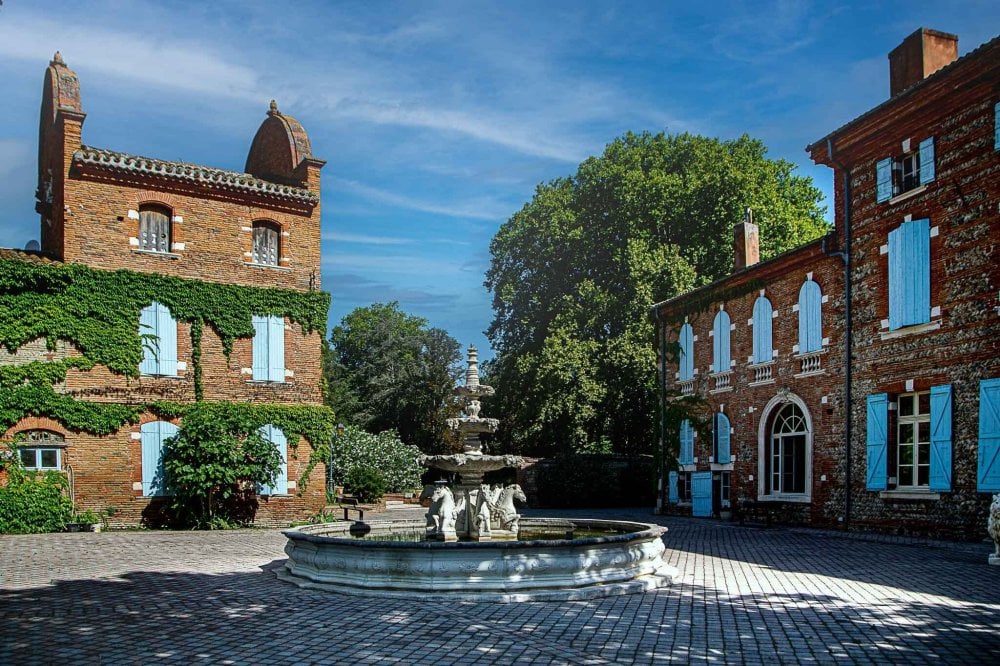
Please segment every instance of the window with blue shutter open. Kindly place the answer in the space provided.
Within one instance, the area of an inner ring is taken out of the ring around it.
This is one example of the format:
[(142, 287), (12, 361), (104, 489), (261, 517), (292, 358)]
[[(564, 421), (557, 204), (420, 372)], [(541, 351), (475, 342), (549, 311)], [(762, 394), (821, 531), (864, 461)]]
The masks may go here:
[(930, 491), (946, 492), (951, 491), (952, 485), (952, 394), (950, 385), (940, 385), (931, 387), (930, 396), (930, 425), (931, 429), (930, 444), (930, 464), (929, 487)]
[(877, 161), (876, 168), (877, 202), (881, 203), (890, 199), (893, 195), (893, 180), (892, 176), (893, 170), (893, 161), (891, 157)]
[(887, 489), (887, 433), (888, 399), (887, 394), (875, 394), (867, 396), (866, 453), (866, 489), (879, 491)]
[(176, 376), (178, 370), (177, 347), (177, 323), (166, 306), (155, 301), (140, 312), (139, 330), (143, 348), (143, 358), (139, 368), (142, 375)]
[(888, 247), (889, 273), (889, 329), (894, 330), (907, 326), (929, 323), (930, 317), (930, 227), (928, 218), (903, 223), (890, 233)]
[(668, 475), (668, 501), (672, 504), (677, 504), (679, 500), (678, 487), (678, 472), (672, 470)]
[(1000, 378), (980, 380), (979, 420), (977, 462), (977, 492), (1000, 492)]
[(769, 300), (763, 296), (759, 296), (756, 301), (753, 310), (753, 364), (770, 362), (773, 357), (772, 332), (772, 317), (773, 309)]
[(715, 317), (713, 327), (713, 372), (717, 373), (729, 371), (731, 366), (730, 349), (730, 329), (731, 325), (729, 316), (724, 310), (720, 310)]
[(927, 137), (920, 142), (917, 150), (912, 151), (898, 157), (887, 157), (876, 162), (876, 199), (878, 203), (888, 201), (894, 197), (928, 184), (935, 180), (935, 154), (934, 137)]
[(799, 353), (803, 354), (820, 350), (822, 346), (822, 319), (821, 315), (822, 297), (819, 285), (814, 280), (806, 280), (800, 289), (798, 302), (799, 308), (798, 316), (799, 332)]
[(929, 137), (920, 142), (919, 147), (919, 181), (920, 185), (925, 185), (931, 182), (935, 179), (935, 162), (934, 141), (934, 137)]
[(680, 329), (678, 342), (680, 355), (679, 362), (679, 380), (683, 381), (690, 380), (693, 376), (694, 365), (693, 352), (693, 331), (690, 324), (686, 323)]
[(252, 317), (255, 334), (252, 343), (252, 377), (254, 381), (285, 382), (284, 320), (282, 317), (270, 316), (256, 316)]
[(272, 485), (263, 485), (258, 488), (258, 494), (263, 495), (283, 495), (288, 494), (287, 455), (287, 440), (285, 435), (281, 429), (276, 426), (269, 424), (261, 427), (259, 431), (262, 437), (273, 444), (277, 449), (281, 457), (281, 468)]

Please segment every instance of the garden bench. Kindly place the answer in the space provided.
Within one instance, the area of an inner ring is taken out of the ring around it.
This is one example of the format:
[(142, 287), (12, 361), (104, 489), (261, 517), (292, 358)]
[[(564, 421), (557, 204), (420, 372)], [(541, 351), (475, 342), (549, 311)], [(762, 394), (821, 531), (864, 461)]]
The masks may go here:
[(358, 521), (364, 521), (364, 512), (367, 507), (361, 505), (356, 497), (342, 496), (338, 496), (337, 500), (344, 512), (344, 519), (345, 521), (349, 520), (349, 512), (353, 511), (358, 513)]

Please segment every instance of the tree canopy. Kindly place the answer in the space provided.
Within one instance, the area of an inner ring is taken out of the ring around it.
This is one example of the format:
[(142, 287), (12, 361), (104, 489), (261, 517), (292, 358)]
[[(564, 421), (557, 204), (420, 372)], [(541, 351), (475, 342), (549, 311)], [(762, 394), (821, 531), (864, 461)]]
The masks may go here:
[(325, 362), (328, 402), (340, 420), (375, 433), (394, 429), (402, 441), (429, 453), (442, 449), (446, 429), (445, 420), (454, 410), (451, 399), (452, 391), (461, 372), (459, 343), (442, 329), (429, 327), (427, 320), (401, 311), (396, 302), (385, 304), (378, 303), (354, 309), (332, 330), (331, 347)]
[(490, 244), (491, 264), (484, 283), (493, 295), (494, 318), (487, 333), (498, 356), (488, 369), (498, 394), (492, 411), (504, 414), (498, 441), (502, 449), (539, 454), (583, 450), (650, 451), (654, 439), (655, 385), (655, 354), (649, 308), (654, 303), (723, 277), (733, 269), (732, 229), (750, 207), (760, 228), (762, 260), (825, 234), (821, 192), (788, 161), (767, 159), (763, 142), (746, 136), (727, 141), (687, 134), (627, 134), (609, 143), (602, 156), (586, 159), (574, 175), (539, 185), (531, 201), (502, 225)]

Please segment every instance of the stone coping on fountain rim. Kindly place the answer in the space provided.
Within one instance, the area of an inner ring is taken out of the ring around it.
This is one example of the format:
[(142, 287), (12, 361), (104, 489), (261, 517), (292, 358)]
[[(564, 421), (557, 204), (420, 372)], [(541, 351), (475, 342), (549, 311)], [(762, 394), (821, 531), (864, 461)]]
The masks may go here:
[[(615, 520), (544, 518), (522, 518), (519, 523), (522, 529), (531, 527), (597, 529), (622, 529), (624, 533), (605, 536), (568, 539), (466, 541), (432, 541), (397, 542), (357, 539), (350, 536), (350, 530), (363, 526), (374, 532), (382, 530), (405, 530), (422, 531), (427, 527), (424, 520), (403, 520), (341, 521), (330, 523), (303, 526), (282, 531), (287, 538), (318, 543), (334, 542), (341, 545), (363, 548), (410, 549), (504, 549), (537, 548), (541, 546), (560, 547), (596, 544), (626, 543), (656, 536), (662, 538), (668, 528), (654, 524)], [(337, 531), (345, 536), (336, 536), (313, 534), (322, 531)]]

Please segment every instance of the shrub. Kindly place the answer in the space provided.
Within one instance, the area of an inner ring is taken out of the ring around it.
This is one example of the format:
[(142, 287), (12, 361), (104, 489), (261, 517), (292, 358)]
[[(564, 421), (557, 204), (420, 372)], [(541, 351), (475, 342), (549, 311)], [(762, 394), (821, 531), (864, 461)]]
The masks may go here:
[(569, 454), (539, 462), (536, 480), (538, 501), (539, 506), (577, 508), (634, 506), (651, 505), (655, 502), (656, 482), (655, 471), (652, 458), (646, 457), (630, 458), (602, 455)]
[(7, 485), (0, 488), (0, 533), (10, 533), (23, 534), (62, 531), (72, 515), (72, 504), (65, 493), (68, 486), (65, 476), (57, 472), (34, 473), (24, 469), (20, 462), (16, 443), (8, 446), (7, 451), (0, 451), (0, 469), (7, 470)]
[(350, 487), (348, 478), (352, 471), (358, 468), (369, 470), (381, 476), (384, 486), (382, 492), (401, 492), (421, 487), (420, 478), (423, 471), (416, 458), (422, 453), (416, 446), (408, 445), (399, 440), (394, 431), (387, 431), (374, 435), (355, 427), (351, 426), (346, 428), (342, 434), (334, 435), (331, 446), (332, 458), (332, 477), (335, 484)]
[(361, 501), (366, 503), (379, 501), (386, 492), (386, 482), (380, 473), (372, 468), (358, 466), (351, 469), (346, 476), (344, 485), (346, 490), (355, 496)]

